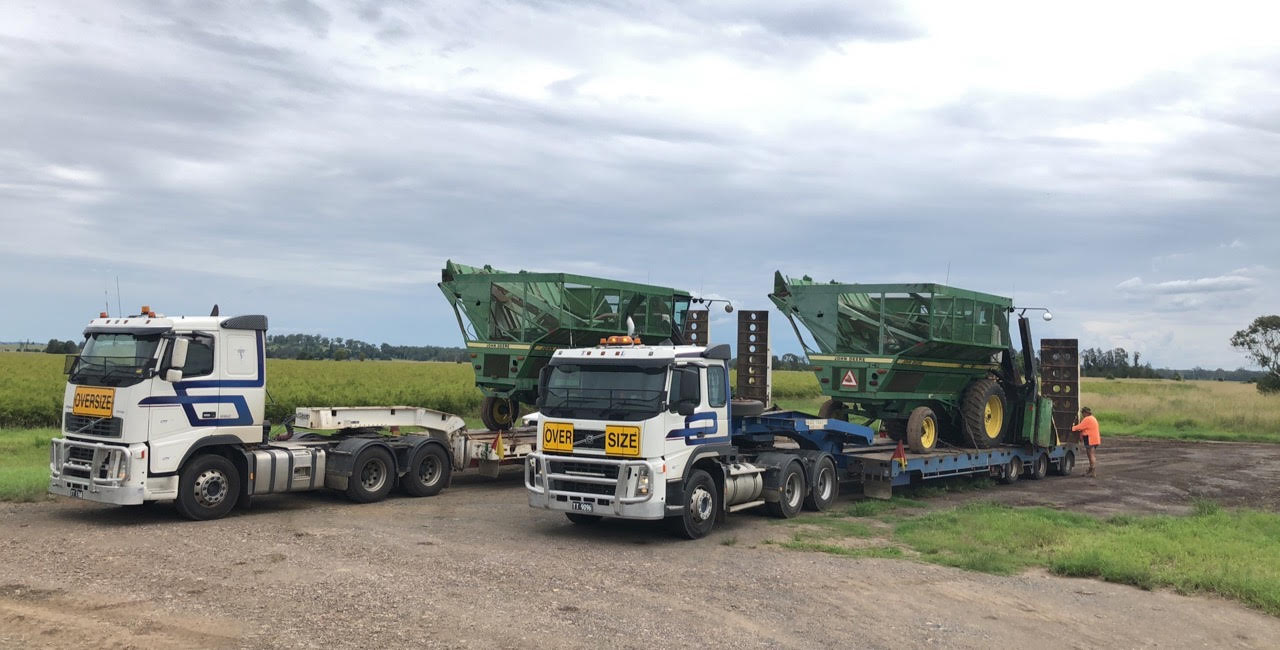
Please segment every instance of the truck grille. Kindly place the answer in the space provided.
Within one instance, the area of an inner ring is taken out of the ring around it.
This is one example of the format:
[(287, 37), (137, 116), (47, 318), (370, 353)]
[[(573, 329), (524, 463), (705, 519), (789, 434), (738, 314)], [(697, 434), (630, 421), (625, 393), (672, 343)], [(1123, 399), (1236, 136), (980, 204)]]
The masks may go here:
[(105, 418), (97, 418), (90, 416), (84, 416), (67, 413), (64, 417), (64, 433), (117, 438), (121, 437), (122, 421), (119, 417)]
[(574, 441), (573, 445), (574, 449), (604, 449), (605, 445), (605, 439), (604, 432), (599, 430), (575, 429), (574, 434)]
[(607, 485), (587, 482), (561, 479), (552, 479), (550, 488), (554, 491), (563, 491), (612, 496), (616, 491), (616, 481), (619, 471), (619, 466), (556, 460), (552, 458), (548, 458), (550, 473), (557, 474), (573, 474), (578, 473), (592, 477), (612, 479), (615, 483)]

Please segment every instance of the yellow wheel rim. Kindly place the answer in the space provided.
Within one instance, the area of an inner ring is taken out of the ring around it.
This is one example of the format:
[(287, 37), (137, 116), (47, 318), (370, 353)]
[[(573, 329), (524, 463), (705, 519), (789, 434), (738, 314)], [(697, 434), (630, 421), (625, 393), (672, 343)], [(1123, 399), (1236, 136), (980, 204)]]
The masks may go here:
[(987, 400), (984, 411), (985, 432), (988, 437), (993, 440), (999, 437), (1002, 429), (1003, 421), (1003, 412), (1004, 408), (1002, 400), (996, 395), (992, 395)]
[(934, 418), (924, 418), (922, 422), (922, 431), (920, 439), (921, 446), (925, 448), (932, 448), (936, 442), (937, 432), (937, 426)]

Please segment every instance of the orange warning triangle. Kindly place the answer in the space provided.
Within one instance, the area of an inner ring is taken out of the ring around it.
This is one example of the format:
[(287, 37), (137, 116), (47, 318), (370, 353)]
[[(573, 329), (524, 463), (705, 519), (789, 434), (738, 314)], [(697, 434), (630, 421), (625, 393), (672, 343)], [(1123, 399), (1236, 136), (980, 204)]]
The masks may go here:
[(858, 385), (854, 371), (851, 369), (844, 374), (840, 385), (845, 388), (857, 388)]

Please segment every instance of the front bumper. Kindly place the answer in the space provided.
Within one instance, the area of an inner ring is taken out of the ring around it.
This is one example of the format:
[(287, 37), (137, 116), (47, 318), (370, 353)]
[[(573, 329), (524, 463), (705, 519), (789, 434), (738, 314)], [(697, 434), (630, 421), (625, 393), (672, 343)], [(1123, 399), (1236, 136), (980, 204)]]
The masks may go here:
[[(534, 453), (529, 456), (525, 465), (525, 482), (531, 507), (550, 510), (631, 519), (661, 519), (665, 517), (665, 476), (661, 473), (666, 465), (663, 461), (627, 460), (589, 456), (571, 456)], [(646, 468), (649, 476), (647, 493), (640, 490), (641, 476)]]
[[(49, 493), (117, 505), (134, 505), (165, 497), (148, 492), (146, 446), (142, 443), (126, 446), (54, 438), (51, 442)], [(171, 498), (176, 495), (176, 477), (163, 477), (153, 481), (151, 489), (159, 488)]]

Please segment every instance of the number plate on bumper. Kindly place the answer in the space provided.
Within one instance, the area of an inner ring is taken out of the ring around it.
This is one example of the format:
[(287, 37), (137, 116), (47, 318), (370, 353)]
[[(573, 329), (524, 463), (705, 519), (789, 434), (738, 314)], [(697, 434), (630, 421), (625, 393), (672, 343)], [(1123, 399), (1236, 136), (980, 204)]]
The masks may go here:
[(572, 509), (577, 511), (588, 512), (593, 512), (593, 504), (579, 501), (571, 501), (570, 504)]

